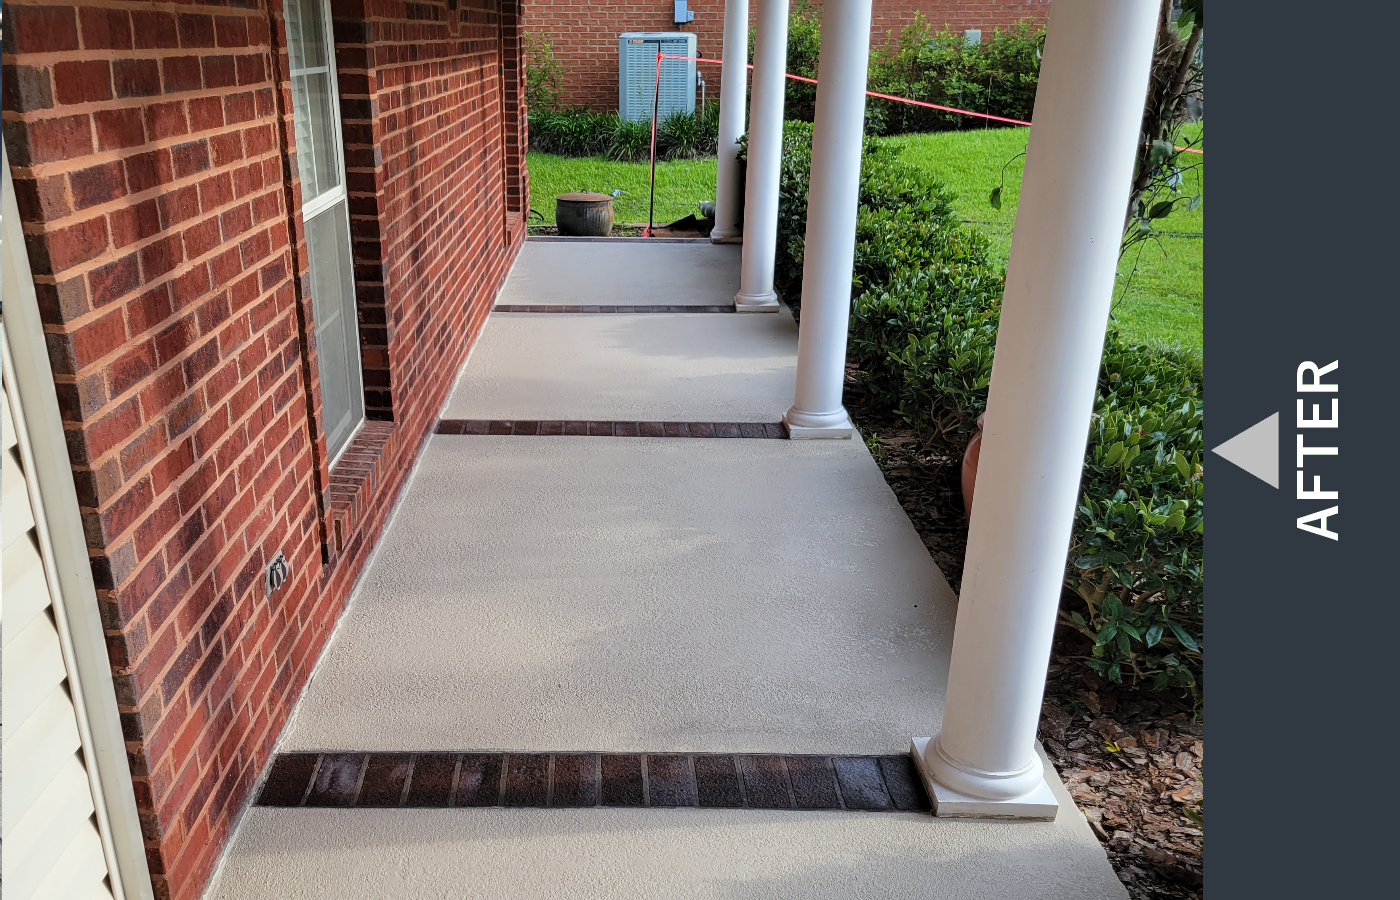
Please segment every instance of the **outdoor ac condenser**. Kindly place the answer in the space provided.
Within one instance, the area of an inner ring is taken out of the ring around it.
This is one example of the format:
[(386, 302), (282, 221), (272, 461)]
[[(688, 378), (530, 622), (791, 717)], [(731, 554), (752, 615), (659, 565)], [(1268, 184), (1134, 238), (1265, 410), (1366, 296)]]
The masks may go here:
[[(656, 91), (656, 76), (657, 52), (674, 56), (697, 57), (696, 34), (681, 32), (622, 33), (619, 39), (619, 116), (631, 120), (650, 120)], [(695, 112), (696, 64), (693, 59), (662, 59), (659, 98), (658, 120), (662, 120), (675, 111)]]

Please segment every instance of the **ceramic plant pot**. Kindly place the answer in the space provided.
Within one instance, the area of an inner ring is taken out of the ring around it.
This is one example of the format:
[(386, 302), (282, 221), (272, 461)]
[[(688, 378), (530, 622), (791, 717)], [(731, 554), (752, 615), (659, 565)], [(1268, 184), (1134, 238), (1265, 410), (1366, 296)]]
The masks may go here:
[(577, 192), (557, 196), (556, 201), (556, 223), (560, 235), (569, 236), (602, 237), (609, 235), (614, 221), (613, 199), (610, 195), (588, 192)]
[(982, 438), (982, 430), (985, 417), (985, 413), (977, 418), (977, 430), (967, 446), (962, 460), (961, 471), (961, 487), (966, 519), (970, 520)]

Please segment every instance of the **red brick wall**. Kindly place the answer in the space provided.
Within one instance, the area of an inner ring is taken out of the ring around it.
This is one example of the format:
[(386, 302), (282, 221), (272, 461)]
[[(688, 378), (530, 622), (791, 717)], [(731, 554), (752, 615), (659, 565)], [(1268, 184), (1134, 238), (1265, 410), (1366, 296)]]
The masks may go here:
[[(521, 241), (521, 221), (506, 205), (508, 189), (523, 203), (523, 124), (502, 122), (501, 46), (514, 53), (517, 0), (336, 0), (335, 12), (368, 405), (373, 416), (333, 471), (327, 468), (291, 122), (281, 0), (235, 0), (227, 5), (108, 0), (71, 3), (13, 0), (5, 8), (3, 125), (99, 591), (138, 803), (158, 897), (197, 898), (352, 587)], [(264, 596), (262, 571), (278, 549), (285, 552), (294, 574), (276, 594)]]
[[(526, 4), (525, 30), (545, 35), (565, 73), (563, 104), (583, 105), (602, 110), (616, 110), (618, 99), (618, 36), (626, 31), (686, 31), (695, 33), (700, 57), (721, 58), (724, 0), (691, 0), (689, 7), (695, 14), (695, 21), (681, 27), (674, 23), (672, 0), (619, 0), (587, 4), (531, 0)], [(895, 35), (921, 11), (935, 28), (947, 27), (958, 32), (968, 28), (981, 28), (988, 36), (996, 28), (1005, 29), (1026, 18), (1042, 26), (1048, 15), (1050, 0), (873, 0), (872, 41), (882, 45), (892, 31)], [(702, 69), (710, 98), (717, 98), (720, 81), (719, 66), (704, 65)], [(751, 18), (759, 0), (750, 0)]]

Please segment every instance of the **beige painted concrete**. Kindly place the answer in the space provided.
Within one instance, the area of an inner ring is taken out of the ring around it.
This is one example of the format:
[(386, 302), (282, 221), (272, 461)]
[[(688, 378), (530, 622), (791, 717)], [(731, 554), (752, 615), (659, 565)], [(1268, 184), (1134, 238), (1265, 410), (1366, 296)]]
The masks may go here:
[(715, 305), (732, 307), (739, 287), (741, 246), (704, 243), (652, 243), (639, 239), (631, 241), (564, 242), (527, 241), (496, 302), (503, 304), (558, 305)]
[(954, 597), (861, 442), (434, 436), (373, 565), (305, 693), (282, 750), (357, 749), (642, 750), (904, 753), (911, 736), (937, 731), (955, 611)]
[(875, 898), (895, 900), (1117, 900), (1128, 897), (1082, 818), (1055, 782), (1067, 809), (1056, 823), (953, 821), (910, 813), (794, 812), (694, 810), (250, 810), (210, 897), (214, 900), (326, 900), (394, 898), (409, 900), (650, 898), (840, 900)]
[(797, 326), (785, 308), (776, 315), (748, 316), (733, 314), (491, 314), (444, 414), (451, 418), (778, 422), (793, 401), (796, 369)]
[[(900, 753), (940, 725), (956, 600), (860, 441), (812, 441), (434, 436), (277, 749)], [(1047, 763), (1047, 776), (1063, 807), (1055, 823), (943, 821), (924, 814), (691, 810), (250, 810), (245, 814), (207, 894), (212, 900), (409, 898), (881, 898), (997, 900), (1121, 900), (1126, 896), (1098, 843)], [(797, 329), (785, 310), (779, 316), (493, 314), (444, 415), (459, 418), (777, 421), (792, 399)], [(529, 289), (555, 303), (570, 303), (567, 278)]]

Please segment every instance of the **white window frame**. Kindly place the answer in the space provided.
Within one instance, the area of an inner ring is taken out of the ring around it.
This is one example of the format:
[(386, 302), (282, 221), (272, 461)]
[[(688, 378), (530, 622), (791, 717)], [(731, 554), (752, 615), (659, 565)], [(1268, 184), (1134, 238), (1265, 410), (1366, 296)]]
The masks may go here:
[[(350, 262), (349, 281), (354, 284), (354, 260), (353, 233), (349, 225), (347, 174), (342, 130), (338, 125), (342, 120), (337, 72), (335, 65), (335, 44), (330, 0), (320, 0), (327, 61), (325, 65), (303, 68), (291, 68), (292, 56), (289, 48), (289, 87), (293, 96), (293, 113), (295, 133), (297, 77), (325, 73), (330, 94), (332, 115), (337, 127), (332, 128), (334, 160), (339, 176), (337, 185), (310, 198), (306, 196), (307, 182), (302, 178), (302, 198), (301, 211), (304, 236), (310, 241), (310, 221), (323, 214), (334, 214), (333, 209), (338, 205), (342, 207), (347, 221), (347, 249)], [(346, 361), (347, 368), (352, 370), (351, 410), (359, 415), (338, 447), (326, 447), (330, 457), (328, 468), (335, 466), (366, 421), (363, 366), (362, 359), (358, 354)], [(342, 310), (342, 315), (348, 315), (348, 327), (353, 331), (354, 347), (359, 348), (357, 304), (352, 294), (348, 309)], [(291, 23), (286, 21), (288, 42), (294, 40)], [(313, 263), (314, 255), (308, 245), (308, 267)], [(323, 421), (321, 426), (328, 432), (330, 423)], [(303, 151), (311, 148), (297, 148), (298, 160)], [(321, 355), (318, 351), (318, 376), (320, 371)], [(322, 403), (322, 418), (326, 418), (326, 409)], [(287, 0), (288, 7), (299, 0)], [(284, 17), (291, 18), (284, 5)]]

